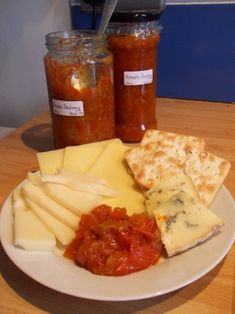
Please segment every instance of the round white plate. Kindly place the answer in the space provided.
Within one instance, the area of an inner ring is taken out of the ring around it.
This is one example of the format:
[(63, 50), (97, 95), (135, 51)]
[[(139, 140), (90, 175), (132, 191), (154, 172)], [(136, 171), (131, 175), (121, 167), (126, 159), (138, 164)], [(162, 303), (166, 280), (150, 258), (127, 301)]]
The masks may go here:
[(235, 238), (235, 204), (228, 190), (223, 186), (220, 190), (213, 204), (212, 209), (222, 218), (225, 223), (221, 233), (210, 239), (206, 242), (186, 252), (171, 258), (163, 259), (156, 265), (152, 266), (145, 270), (133, 274), (120, 277), (108, 277), (95, 275), (75, 265), (61, 256), (58, 252), (54, 253), (38, 253), (25, 251), (15, 247), (12, 243), (12, 218), (11, 201), (10, 196), (3, 205), (0, 217), (0, 231), (2, 246), (9, 257), (15, 265), (30, 277), (44, 285), (60, 292), (79, 297), (97, 300), (109, 300), (118, 301), (142, 299), (155, 296), (159, 296), (183, 287), (193, 282), (204, 275), (216, 266), (224, 257), (230, 249)]

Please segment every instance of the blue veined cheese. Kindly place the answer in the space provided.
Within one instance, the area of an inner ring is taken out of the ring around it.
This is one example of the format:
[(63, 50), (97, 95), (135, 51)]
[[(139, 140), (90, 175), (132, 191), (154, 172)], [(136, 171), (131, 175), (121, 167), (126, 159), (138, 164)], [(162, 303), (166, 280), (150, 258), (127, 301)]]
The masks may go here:
[(161, 181), (157, 186), (145, 192), (148, 199), (146, 201), (146, 207), (149, 214), (151, 217), (153, 210), (157, 208), (155, 207), (167, 201), (174, 195), (182, 191), (186, 192), (188, 194), (197, 200), (199, 200), (199, 196), (194, 187), (190, 178), (182, 171), (177, 174), (174, 175)]
[(157, 206), (153, 212), (158, 226), (161, 232), (162, 241), (166, 249), (168, 256), (173, 256), (195, 246), (200, 243), (205, 241), (220, 231), (223, 224), (223, 221), (214, 213), (206, 208), (201, 201), (196, 199), (184, 191), (181, 191), (173, 196), (167, 201)]

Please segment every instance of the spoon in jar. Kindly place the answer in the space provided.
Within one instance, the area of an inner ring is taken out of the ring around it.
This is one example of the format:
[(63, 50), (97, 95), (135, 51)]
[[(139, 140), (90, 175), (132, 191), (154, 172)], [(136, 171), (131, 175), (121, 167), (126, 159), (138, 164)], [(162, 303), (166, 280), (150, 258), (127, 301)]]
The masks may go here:
[(118, 1), (119, 0), (106, 0), (104, 5), (102, 17), (100, 23), (98, 30), (99, 35), (100, 34), (104, 33), (108, 24), (112, 14), (115, 8)]

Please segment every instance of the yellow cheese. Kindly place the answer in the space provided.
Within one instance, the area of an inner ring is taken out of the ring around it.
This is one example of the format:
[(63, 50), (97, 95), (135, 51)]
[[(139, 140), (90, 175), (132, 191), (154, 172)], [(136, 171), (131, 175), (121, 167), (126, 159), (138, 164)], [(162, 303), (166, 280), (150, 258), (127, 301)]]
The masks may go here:
[[(79, 190), (66, 185), (59, 181), (60, 182), (42, 182), (44, 177), (48, 177), (54, 179), (58, 178), (58, 175), (43, 175), (41, 176), (39, 171), (35, 172), (28, 172), (27, 178), (32, 184), (37, 186), (41, 188), (50, 198), (75, 214), (79, 216), (84, 213), (86, 213), (103, 202), (103, 198), (101, 194), (95, 193), (94, 194), (92, 189), (91, 192)], [(61, 169), (63, 175), (68, 173), (75, 176), (74, 181), (78, 184), (81, 179), (86, 180), (85, 174), (80, 175), (79, 173), (75, 172), (71, 172), (67, 170)], [(96, 183), (100, 182), (104, 183), (99, 179), (94, 179)], [(15, 191), (13, 195), (16, 199), (18, 191)], [(89, 183), (90, 176), (87, 178)], [(90, 184), (92, 188), (94, 185)]]
[(79, 217), (62, 206), (49, 197), (47, 195), (40, 187), (33, 185), (30, 181), (26, 181), (22, 188), (22, 193), (23, 197), (28, 199), (32, 201), (44, 209), (49, 213), (75, 231), (78, 227)]
[(44, 174), (54, 174), (58, 168), (62, 168), (63, 164), (64, 154), (64, 149), (56, 149), (58, 150), (54, 150), (46, 152), (41, 152), (36, 154), (37, 156), (38, 161), (41, 173)]
[(12, 212), (14, 216), (14, 212), (16, 208), (18, 208), (22, 209), (27, 210), (27, 205), (26, 205), (24, 200), (21, 195), (21, 189), (22, 188), (18, 187), (13, 191), (12, 198)]
[(54, 235), (59, 242), (63, 245), (67, 245), (74, 239), (76, 235), (74, 231), (66, 225), (64, 224), (59, 220), (47, 212), (41, 207), (40, 206), (29, 199), (26, 198), (26, 202), (35, 215), (41, 220)]
[(28, 172), (27, 176), (27, 180), (31, 182), (33, 184), (37, 186), (40, 186), (42, 182), (41, 181), (41, 175), (40, 171), (35, 171), (37, 172)]
[(113, 142), (115, 143), (110, 143), (94, 165), (90, 168), (89, 173), (93, 175), (104, 179), (108, 182), (108, 186), (113, 189), (117, 191), (117, 197), (104, 197), (104, 203), (113, 207), (125, 207), (129, 215), (142, 212), (145, 210), (144, 201), (144, 197), (131, 175), (128, 172), (128, 170), (124, 160), (124, 153), (128, 147), (121, 143)]
[(32, 211), (27, 208), (25, 203), (19, 194), (15, 194), (13, 202), (14, 222), (13, 226), (14, 230), (14, 244), (17, 246), (22, 248), (26, 250), (35, 251), (51, 251), (55, 248), (56, 244), (55, 236), (49, 230), (35, 215)]
[(63, 168), (67, 169), (68, 170), (76, 171), (82, 173), (88, 171), (89, 169), (96, 161), (100, 156), (106, 147), (111, 143), (118, 142), (116, 143), (121, 143), (121, 139), (113, 139), (109, 140), (98, 142), (87, 144), (76, 146), (69, 146), (65, 148), (64, 158), (63, 163)]
[(77, 215), (81, 215), (82, 214), (87, 213), (98, 205), (102, 204), (103, 200), (102, 196), (98, 194), (86, 192), (82, 191), (74, 190), (66, 186), (61, 184), (51, 183), (44, 183), (42, 186), (43, 190), (47, 193), (48, 196), (64, 207), (68, 209)]

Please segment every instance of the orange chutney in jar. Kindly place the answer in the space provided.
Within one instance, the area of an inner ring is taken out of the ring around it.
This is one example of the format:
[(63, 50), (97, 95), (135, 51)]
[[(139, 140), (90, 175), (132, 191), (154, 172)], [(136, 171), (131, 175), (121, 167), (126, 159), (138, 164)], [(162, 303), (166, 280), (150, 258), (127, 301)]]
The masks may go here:
[(157, 61), (157, 45), (160, 38), (158, 29), (155, 29), (155, 22), (148, 23), (126, 23), (126, 25), (117, 26), (118, 31), (115, 33), (114, 28), (111, 23), (108, 37), (109, 47), (113, 54), (114, 60), (114, 77), (115, 101), (116, 136), (121, 138), (125, 142), (139, 142), (147, 128), (157, 128), (156, 109)]
[(48, 88), (54, 140), (55, 148), (61, 148), (67, 146), (93, 142), (113, 138), (115, 135), (114, 110), (113, 75), (113, 62), (112, 55), (106, 48), (106, 41), (104, 36), (100, 36), (88, 31), (84, 32), (70, 31), (72, 32), (58, 32), (47, 35), (47, 46), (49, 51), (44, 59)]

